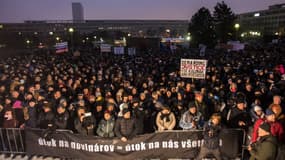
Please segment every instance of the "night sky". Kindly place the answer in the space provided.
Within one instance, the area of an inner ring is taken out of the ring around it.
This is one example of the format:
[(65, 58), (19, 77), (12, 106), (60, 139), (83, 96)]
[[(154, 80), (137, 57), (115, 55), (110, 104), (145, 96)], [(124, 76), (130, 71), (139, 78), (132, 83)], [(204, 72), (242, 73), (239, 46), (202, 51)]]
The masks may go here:
[[(22, 22), (25, 20), (72, 20), (71, 2), (81, 2), (84, 8), (84, 18), (87, 19), (176, 19), (189, 20), (194, 13), (200, 8), (204, 6), (208, 8), (212, 11), (214, 7), (219, 0), (0, 0), (0, 22)], [(241, 13), (267, 9), (269, 5), (285, 3), (285, 0), (224, 0), (232, 9), (236, 13)]]

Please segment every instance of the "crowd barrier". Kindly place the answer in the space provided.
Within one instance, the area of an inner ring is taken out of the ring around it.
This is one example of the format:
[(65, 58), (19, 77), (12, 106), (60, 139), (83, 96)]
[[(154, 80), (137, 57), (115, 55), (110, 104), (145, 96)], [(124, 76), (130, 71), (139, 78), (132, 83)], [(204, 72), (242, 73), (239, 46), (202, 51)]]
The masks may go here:
[[(125, 142), (120, 141), (118, 138), (112, 138), (110, 139), (98, 137), (93, 137), (74, 134), (70, 131), (62, 130), (58, 130), (50, 132), (46, 130), (34, 129), (25, 129), (25, 130), (13, 128), (14, 129), (0, 129), (1, 144), (0, 149), (0, 153), (25, 154), (29, 156), (47, 156), (60, 158), (91, 159), (102, 159), (106, 160), (111, 159), (122, 159), (126, 160), (131, 159), (188, 159), (194, 158), (198, 155), (200, 148), (203, 143), (203, 136), (201, 130), (189, 131), (169, 131), (140, 135)], [(243, 146), (245, 143), (245, 138), (246, 136), (244, 131), (239, 129), (225, 129), (221, 134), (220, 145), (223, 156), (229, 158), (243, 157)]]
[(6, 129), (0, 128), (0, 153), (17, 154), (25, 154), (25, 141), (24, 130), (17, 128), (10, 128)]

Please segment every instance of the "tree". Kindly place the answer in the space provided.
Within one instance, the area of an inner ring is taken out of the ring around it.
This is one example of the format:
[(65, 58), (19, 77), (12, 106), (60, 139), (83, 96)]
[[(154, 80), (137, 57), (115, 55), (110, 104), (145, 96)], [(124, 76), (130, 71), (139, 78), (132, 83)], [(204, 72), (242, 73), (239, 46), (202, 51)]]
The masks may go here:
[(215, 28), (215, 32), (217, 36), (217, 37), (221, 42), (225, 42), (234, 37), (234, 33), (235, 31), (234, 26), (234, 22), (236, 18), (236, 16), (232, 11), (223, 0), (221, 3), (219, 1), (217, 4), (214, 8), (213, 19), (214, 17)]
[(199, 9), (198, 12), (193, 15), (190, 22), (189, 27), (189, 31), (191, 34), (191, 42), (193, 45), (197, 45), (200, 43), (202, 43), (208, 46), (213, 46), (215, 43), (215, 37), (213, 27), (213, 19), (210, 12), (207, 8), (203, 7)]

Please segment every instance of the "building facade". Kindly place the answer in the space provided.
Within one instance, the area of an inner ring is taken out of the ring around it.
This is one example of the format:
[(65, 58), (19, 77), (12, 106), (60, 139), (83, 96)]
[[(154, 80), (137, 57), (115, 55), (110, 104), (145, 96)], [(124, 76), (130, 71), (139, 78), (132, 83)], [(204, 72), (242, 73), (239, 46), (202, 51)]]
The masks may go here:
[(175, 37), (183, 36), (187, 34), (188, 26), (188, 20), (86, 20), (81, 23), (73, 23), (73, 21), (68, 20), (64, 21), (62, 20), (58, 21), (57, 19), (53, 21), (25, 21), (25, 23), (9, 23), (1, 24), (1, 28), (0, 32), (9, 32), (31, 34), (31, 33), (44, 34), (49, 34), (51, 31), (55, 34), (63, 34), (67, 32), (69, 28), (73, 28), (77, 32), (81, 32), (79, 33), (86, 34), (91, 33), (95, 31), (120, 31), (124, 32), (129, 33), (133, 36), (138, 36), (142, 34), (148, 37), (160, 37), (163, 33), (168, 32)]
[[(120, 35), (131, 37), (159, 38), (166, 37), (183, 37), (187, 36), (188, 28), (188, 20), (85, 20), (81, 22), (75, 22), (72, 20), (59, 20), (49, 21), (26, 21), (23, 23), (0, 23), (0, 44), (8, 44), (8, 41), (14, 45), (15, 44), (25, 43), (29, 41), (30, 44), (36, 45), (36, 43), (51, 44), (57, 42), (69, 40), (72, 34), (74, 38), (78, 38), (77, 41), (82, 41), (101, 40), (101, 38), (105, 40), (104, 33), (108, 34), (110, 38), (111, 37), (119, 34), (116, 33), (124, 33)], [(72, 27), (74, 33), (69, 32)]]
[(240, 25), (240, 29), (239, 33), (241, 33), (241, 37), (252, 36), (271, 36), (275, 35), (284, 36), (285, 30), (285, 2), (284, 4), (280, 4), (269, 6), (268, 10), (263, 10), (246, 13), (245, 13), (238, 15), (238, 19), (237, 21)]
[(72, 13), (73, 21), (78, 22), (83, 22), (84, 20), (84, 10), (82, 4), (78, 2), (73, 2), (72, 5)]

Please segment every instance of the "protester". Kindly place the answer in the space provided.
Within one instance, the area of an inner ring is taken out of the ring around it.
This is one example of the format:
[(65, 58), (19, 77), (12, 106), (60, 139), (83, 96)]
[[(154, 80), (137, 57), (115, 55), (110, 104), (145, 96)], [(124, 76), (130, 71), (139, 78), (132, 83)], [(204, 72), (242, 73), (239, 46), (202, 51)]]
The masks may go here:
[(204, 158), (209, 154), (210, 154), (214, 155), (217, 160), (221, 160), (222, 158), (222, 157), (219, 145), (220, 145), (220, 133), (222, 129), (221, 124), (221, 116), (218, 114), (214, 113), (211, 117), (209, 121), (204, 125), (203, 130), (204, 142), (203, 146), (202, 146), (199, 154), (196, 159), (198, 160), (202, 160), (202, 158)]
[(179, 123), (180, 127), (184, 130), (196, 129), (200, 129), (202, 128), (204, 124), (203, 122), (203, 118), (201, 113), (197, 111), (197, 109), (195, 105), (195, 103), (191, 102), (193, 103), (189, 103), (188, 107), (189, 107), (188, 111), (187, 111), (183, 114), (181, 119)]
[(250, 111), (250, 115), (252, 119), (253, 124), (254, 123), (259, 119), (263, 119), (265, 116), (265, 115), (261, 107), (257, 105), (256, 105), (252, 107)]
[(271, 134), (277, 138), (280, 142), (283, 142), (284, 138), (284, 130), (281, 124), (282, 123), (280, 123), (276, 121), (276, 117), (274, 113), (271, 109), (268, 108), (266, 111), (265, 115), (265, 119), (258, 119), (255, 123), (253, 129), (253, 131), (251, 139), (251, 143), (255, 143), (257, 141), (258, 137), (258, 129), (261, 124), (265, 122), (269, 124), (270, 124), (271, 129), (270, 127)]
[(195, 91), (195, 105), (197, 109), (198, 112), (202, 113), (203, 116), (206, 121), (210, 119), (209, 118), (211, 114), (210, 111), (211, 113), (211, 108), (208, 106), (206, 104), (204, 100), (204, 98), (203, 94), (199, 91)]
[(125, 142), (133, 138), (136, 134), (137, 136), (137, 125), (135, 119), (131, 117), (131, 113), (129, 109), (125, 108), (122, 111), (122, 113), (123, 117), (117, 119), (116, 123), (115, 124), (115, 135), (119, 138), (120, 138), (122, 142)]
[(99, 122), (98, 127), (96, 132), (98, 136), (102, 137), (106, 137), (111, 138), (115, 136), (114, 130), (115, 124), (115, 120), (114, 118), (109, 111), (105, 111), (104, 114), (104, 119), (103, 119)]
[(13, 110), (11, 109), (7, 109), (4, 113), (4, 114), (3, 128), (15, 128), (19, 127), (19, 123), (15, 117), (15, 114)]
[(250, 115), (246, 110), (246, 103), (244, 99), (242, 98), (238, 98), (236, 102), (236, 106), (231, 109), (228, 114), (228, 125), (233, 128), (241, 128), (246, 130), (252, 125), (252, 121)]
[(37, 126), (37, 119), (38, 115), (37, 117), (36, 103), (35, 99), (31, 99), (28, 103), (28, 106), (23, 108), (24, 112), (25, 126), (25, 127), (36, 128)]
[(57, 108), (57, 111), (55, 115), (55, 120), (54, 122), (56, 129), (67, 129), (68, 127), (69, 114), (67, 110), (66, 109), (66, 108), (63, 103), (60, 103)]
[(248, 147), (250, 154), (251, 155), (250, 160), (273, 160), (276, 158), (277, 152), (277, 145), (278, 143), (276, 137), (271, 135), (271, 128), (270, 124), (266, 123), (261, 124), (258, 129), (258, 137), (259, 137), (258, 141), (252, 144)]
[(42, 129), (46, 129), (49, 128), (54, 127), (54, 114), (52, 110), (51, 104), (49, 103), (45, 103), (43, 107), (43, 109), (39, 114), (37, 121), (37, 126)]
[(176, 124), (176, 120), (175, 116), (173, 112), (171, 112), (170, 108), (167, 106), (163, 106), (162, 110), (157, 114), (156, 120), (156, 124), (159, 132), (162, 131), (169, 130), (173, 130)]
[(132, 105), (132, 114), (135, 120), (136, 120), (137, 126), (138, 127), (137, 130), (137, 134), (143, 134), (144, 132), (144, 123), (143, 123), (145, 115), (143, 114), (145, 114), (143, 109), (139, 104), (139, 99), (137, 98), (133, 98), (131, 105)]
[(92, 112), (86, 113), (86, 109), (83, 107), (79, 107), (77, 110), (77, 116), (74, 121), (74, 123), (75, 131), (80, 134), (85, 135), (92, 136), (94, 135), (95, 121), (91, 113)]

